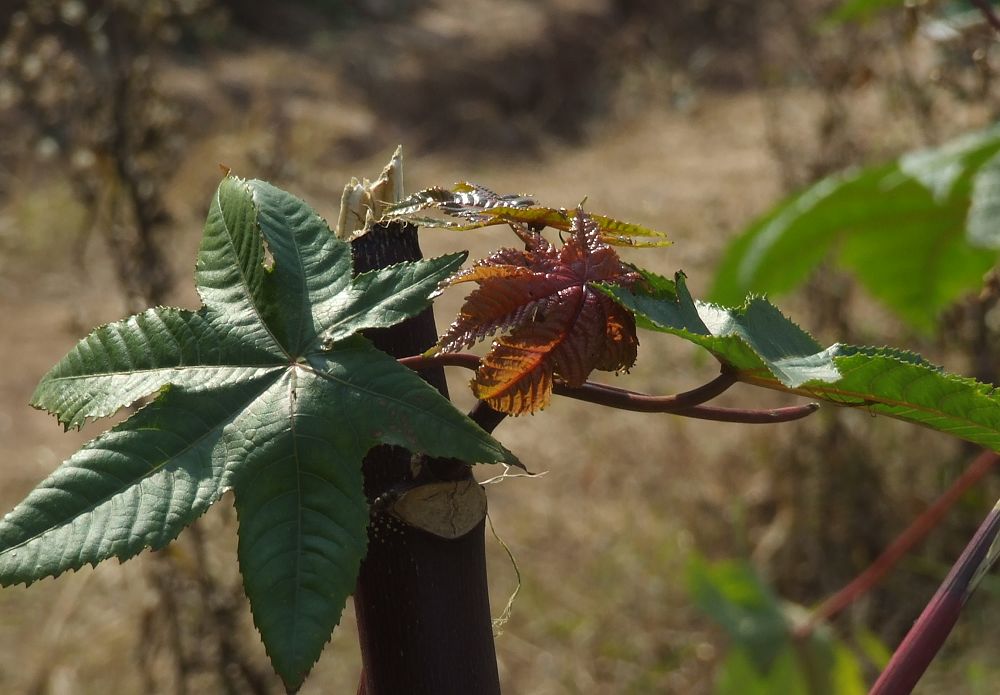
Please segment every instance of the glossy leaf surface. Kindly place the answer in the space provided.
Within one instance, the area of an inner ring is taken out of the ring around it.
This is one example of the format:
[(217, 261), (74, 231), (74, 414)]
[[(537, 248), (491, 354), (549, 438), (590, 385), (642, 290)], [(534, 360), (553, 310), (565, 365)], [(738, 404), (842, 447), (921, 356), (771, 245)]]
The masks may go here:
[(741, 381), (882, 414), (951, 434), (1000, 452), (1000, 396), (992, 386), (946, 372), (913, 353), (890, 348), (861, 347), (837, 344), (824, 348), (765, 299), (756, 296), (737, 309), (696, 301), (688, 293), (682, 273), (672, 281), (646, 272), (645, 283), (635, 285), (636, 291), (614, 287), (604, 289), (636, 314), (638, 326), (679, 336), (708, 350), (723, 363), (733, 367)]
[(529, 240), (528, 250), (502, 249), (449, 279), (448, 285), (474, 281), (480, 286), (468, 296), (456, 320), (441, 338), (437, 347), (444, 352), (457, 352), (498, 332), (503, 332), (482, 361), (472, 385), (475, 395), (498, 411), (515, 415), (533, 412), (545, 407), (551, 399), (553, 380), (557, 376), (570, 385), (581, 385), (593, 370), (617, 371), (627, 369), (635, 362), (638, 343), (632, 315), (592, 286), (593, 282), (628, 286), (638, 277), (601, 238), (598, 228), (583, 211), (577, 210), (567, 241), (559, 249), (537, 234)]
[(302, 201), (263, 182), (225, 178), (213, 200), (198, 257), (196, 279), (203, 306), (197, 311), (159, 307), (93, 331), (42, 379), (32, 405), (53, 413), (67, 426), (79, 426), (154, 394), (156, 399), (72, 456), (0, 522), (0, 584), (27, 583), (112, 557), (126, 560), (146, 548), (161, 548), (229, 489), (234, 490), (239, 520), (239, 562), (256, 624), (275, 668), (291, 691), (299, 687), (340, 618), (366, 548), (368, 511), (362, 487), (361, 460), (377, 442), (473, 462), (517, 461), (511, 454), (414, 373), (373, 347), (358, 331), (391, 325), (426, 308), (430, 294), (465, 259), (463, 254), (395, 266), (353, 277), (350, 246), (334, 237), (323, 220)]

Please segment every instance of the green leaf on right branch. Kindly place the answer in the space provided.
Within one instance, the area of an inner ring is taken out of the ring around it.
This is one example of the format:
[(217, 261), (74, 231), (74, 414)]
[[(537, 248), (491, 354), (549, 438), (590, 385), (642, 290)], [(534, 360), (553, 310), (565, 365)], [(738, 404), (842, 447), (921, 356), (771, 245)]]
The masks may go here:
[(913, 353), (892, 348), (861, 347), (839, 344), (824, 348), (763, 297), (752, 297), (737, 309), (693, 300), (680, 272), (673, 281), (645, 272), (646, 288), (635, 292), (619, 287), (600, 288), (634, 313), (639, 327), (672, 334), (705, 348), (724, 364), (734, 369), (740, 381), (889, 416), (944, 432), (1000, 452), (1000, 395), (993, 386), (946, 372)]

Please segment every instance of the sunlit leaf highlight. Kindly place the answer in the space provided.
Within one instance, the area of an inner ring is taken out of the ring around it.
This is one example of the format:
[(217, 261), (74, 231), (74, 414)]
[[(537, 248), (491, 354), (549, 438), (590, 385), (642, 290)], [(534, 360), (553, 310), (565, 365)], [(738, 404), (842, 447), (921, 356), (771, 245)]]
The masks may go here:
[(609, 287), (603, 289), (635, 314), (639, 327), (674, 334), (708, 350), (721, 362), (732, 367), (740, 381), (865, 410), (869, 414), (883, 414), (957, 436), (996, 451), (1000, 451), (1000, 395), (993, 386), (946, 372), (913, 353), (892, 348), (836, 344), (824, 348), (762, 297), (753, 297), (737, 309), (693, 300), (680, 273), (674, 281), (644, 272), (645, 283), (636, 283), (633, 288)]
[(326, 643), (354, 587), (367, 542), (368, 509), (362, 485), (361, 459), (375, 443), (398, 445), (417, 452), (475, 462), (517, 462), (515, 457), (413, 372), (373, 347), (359, 332), (392, 325), (425, 309), (438, 284), (460, 267), (465, 254), (400, 264), (354, 277), (350, 246), (334, 237), (324, 221), (302, 201), (266, 183), (226, 177), (212, 200), (197, 261), (196, 280), (204, 305), (196, 311), (159, 307), (99, 328), (84, 339), (40, 381), (31, 403), (74, 428), (152, 395), (151, 402), (73, 455), (0, 521), (0, 584), (28, 583), (113, 557), (125, 560), (147, 548), (162, 548), (228, 490), (233, 490), (239, 519), (239, 562), (255, 622), (274, 666), (290, 692), (299, 687)]
[(577, 210), (567, 241), (558, 248), (536, 233), (525, 250), (502, 249), (449, 279), (449, 285), (475, 281), (479, 286), (467, 298), (458, 316), (437, 344), (444, 352), (455, 352), (500, 333), (481, 362), (472, 385), (475, 395), (498, 411), (515, 415), (534, 412), (548, 406), (555, 377), (570, 385), (581, 385), (593, 370), (619, 371), (628, 369), (635, 362), (638, 343), (631, 314), (593, 287), (593, 283), (630, 284), (638, 277), (601, 238), (597, 226), (583, 210)]

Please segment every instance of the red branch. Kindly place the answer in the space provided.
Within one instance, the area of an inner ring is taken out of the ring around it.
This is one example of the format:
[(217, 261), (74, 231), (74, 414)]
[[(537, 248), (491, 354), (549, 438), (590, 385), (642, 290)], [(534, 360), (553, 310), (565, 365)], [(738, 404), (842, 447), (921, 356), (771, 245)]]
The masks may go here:
[(820, 407), (818, 403), (808, 403), (802, 405), (768, 409), (747, 409), (727, 408), (704, 405), (692, 406), (683, 410), (667, 411), (679, 416), (697, 419), (745, 424), (774, 424), (798, 420), (808, 416), (817, 411)]
[[(584, 401), (624, 410), (654, 413), (669, 413), (691, 418), (750, 424), (767, 424), (797, 420), (815, 412), (819, 406), (814, 403), (797, 406), (762, 410), (721, 408), (701, 404), (721, 394), (737, 381), (735, 373), (724, 368), (723, 373), (712, 381), (690, 391), (667, 396), (653, 396), (605, 385), (587, 382), (578, 387), (571, 387), (563, 383), (555, 382), (553, 393)], [(398, 359), (399, 363), (416, 370), (434, 366), (456, 366), (474, 370), (478, 368), (481, 359), (471, 353), (439, 353), (431, 356), (418, 355)]]
[(910, 693), (940, 649), (956, 623), (963, 607), (975, 588), (974, 582), (988, 556), (989, 551), (1000, 532), (1000, 507), (994, 507), (983, 522), (896, 651), (868, 695), (894, 695), (898, 693)]
[(813, 612), (807, 622), (795, 631), (796, 637), (803, 638), (809, 636), (818, 624), (831, 618), (876, 586), (906, 554), (930, 532), (968, 489), (984, 477), (1000, 459), (998, 455), (990, 451), (984, 451), (973, 460), (959, 478), (930, 506), (922, 513), (892, 542), (874, 562), (845, 586), (822, 602)]
[(661, 413), (682, 411), (701, 404), (721, 394), (736, 382), (736, 378), (732, 372), (724, 372), (713, 380), (693, 390), (669, 396), (653, 396), (630, 391), (607, 385), (587, 382), (579, 387), (573, 387), (557, 382), (552, 391), (557, 394), (596, 404), (639, 412)]

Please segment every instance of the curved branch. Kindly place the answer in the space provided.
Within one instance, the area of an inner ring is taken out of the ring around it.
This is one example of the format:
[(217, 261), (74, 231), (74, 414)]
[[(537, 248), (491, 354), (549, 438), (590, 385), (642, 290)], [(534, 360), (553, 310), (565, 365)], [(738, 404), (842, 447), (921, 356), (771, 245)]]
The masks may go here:
[(708, 383), (689, 391), (667, 396), (653, 396), (602, 384), (587, 382), (577, 388), (556, 382), (553, 387), (553, 393), (601, 405), (638, 412), (665, 413), (683, 411), (704, 403), (719, 395), (735, 384), (737, 380), (735, 374), (727, 370)]
[[(618, 409), (638, 412), (669, 413), (691, 418), (750, 424), (766, 424), (792, 421), (808, 416), (820, 407), (815, 403), (781, 408), (760, 410), (724, 408), (700, 405), (724, 392), (738, 380), (734, 372), (724, 367), (722, 374), (706, 384), (686, 392), (667, 396), (653, 396), (606, 385), (587, 382), (577, 388), (558, 382), (552, 387), (555, 394)], [(435, 365), (464, 367), (473, 370), (479, 367), (480, 359), (471, 353), (439, 353), (431, 356), (422, 355), (400, 358), (399, 363), (412, 369), (420, 369)], [(481, 419), (495, 427), (500, 420), (493, 421), (495, 411), (491, 408), (487, 411), (477, 406), (470, 414), (477, 422)]]
[(820, 406), (814, 402), (801, 405), (770, 409), (744, 409), (728, 408), (700, 405), (677, 411), (671, 411), (676, 415), (698, 419), (747, 424), (773, 424), (794, 421), (808, 416), (817, 411)]
[[(689, 391), (667, 396), (654, 396), (588, 381), (576, 388), (557, 381), (553, 387), (553, 393), (605, 406), (638, 412), (665, 413), (682, 411), (701, 404), (718, 396), (737, 382), (736, 374), (724, 367), (722, 373), (710, 382)], [(397, 362), (412, 369), (420, 369), (437, 365), (462, 367), (474, 370), (479, 367), (480, 359), (471, 353), (440, 353), (430, 356), (416, 356), (401, 358)]]
[(687, 392), (669, 396), (653, 396), (599, 384), (588, 382), (579, 387), (571, 387), (557, 382), (552, 389), (555, 394), (622, 410), (653, 413), (668, 413), (691, 418), (749, 424), (766, 424), (784, 422), (800, 419), (814, 413), (820, 406), (815, 403), (772, 409), (741, 409), (701, 405), (729, 388), (737, 380), (730, 371), (702, 386)]

